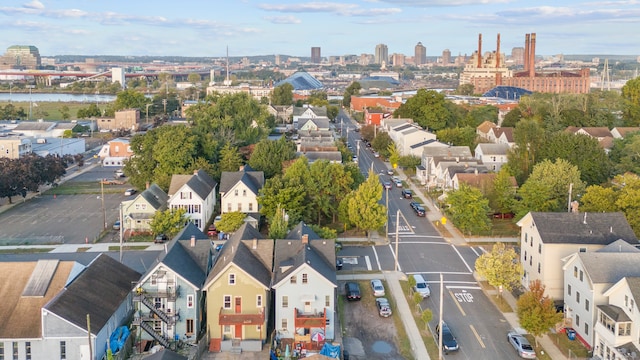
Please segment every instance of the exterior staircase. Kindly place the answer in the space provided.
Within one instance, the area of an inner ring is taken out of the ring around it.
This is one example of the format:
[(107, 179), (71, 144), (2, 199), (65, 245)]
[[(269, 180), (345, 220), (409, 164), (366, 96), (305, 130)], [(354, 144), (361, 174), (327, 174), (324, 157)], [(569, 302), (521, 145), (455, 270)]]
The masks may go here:
[(146, 322), (142, 321), (140, 324), (141, 327), (156, 340), (162, 345), (167, 348), (170, 348), (170, 343), (168, 339), (155, 332), (151, 325), (150, 325)]
[(141, 296), (141, 302), (148, 308), (149, 308), (151, 312), (155, 314), (164, 322), (168, 324), (173, 325), (174, 323), (174, 319), (173, 317), (168, 315), (164, 312), (160, 310), (155, 308), (155, 306), (147, 297)]

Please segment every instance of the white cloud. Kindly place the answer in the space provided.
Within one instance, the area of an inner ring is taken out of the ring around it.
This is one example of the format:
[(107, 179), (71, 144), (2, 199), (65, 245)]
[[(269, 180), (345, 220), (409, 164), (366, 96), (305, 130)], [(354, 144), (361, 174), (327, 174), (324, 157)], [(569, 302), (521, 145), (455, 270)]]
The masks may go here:
[(44, 4), (38, 0), (32, 0), (31, 2), (23, 4), (23, 7), (31, 9), (35, 9), (42, 10), (45, 8)]
[(342, 16), (383, 16), (401, 12), (401, 9), (397, 8), (377, 8), (367, 9), (355, 4), (351, 4), (328, 2), (307, 2), (309, 3), (293, 4), (263, 4), (259, 5), (259, 8), (266, 11), (270, 11), (288, 13), (330, 13)]
[(457, 6), (480, 5), (500, 4), (504, 4), (514, 2), (513, 0), (379, 0), (382, 2), (393, 4), (409, 6), (420, 7), (436, 7)]
[(301, 23), (301, 20), (293, 16), (271, 16), (269, 17), (264, 17), (264, 19), (271, 22), (275, 24), (297, 24)]

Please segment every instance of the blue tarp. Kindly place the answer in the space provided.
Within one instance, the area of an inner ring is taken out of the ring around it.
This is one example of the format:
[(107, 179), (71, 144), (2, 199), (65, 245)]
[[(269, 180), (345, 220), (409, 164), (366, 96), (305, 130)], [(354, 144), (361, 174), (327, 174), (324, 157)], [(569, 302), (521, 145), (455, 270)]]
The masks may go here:
[(129, 329), (125, 326), (121, 326), (112, 333), (110, 337), (110, 348), (113, 354), (116, 354), (119, 350), (123, 348), (126, 341), (130, 333)]
[(335, 345), (327, 343), (326, 342), (320, 352), (321, 355), (324, 355), (333, 358), (339, 359), (340, 355), (340, 345)]

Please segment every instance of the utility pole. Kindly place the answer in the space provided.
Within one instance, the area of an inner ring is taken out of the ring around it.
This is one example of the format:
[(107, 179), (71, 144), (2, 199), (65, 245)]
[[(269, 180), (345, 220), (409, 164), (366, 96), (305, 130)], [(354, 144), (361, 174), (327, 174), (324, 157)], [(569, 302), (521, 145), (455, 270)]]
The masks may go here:
[(387, 217), (385, 229), (385, 237), (387, 240), (388, 242), (389, 224), (389, 209), (388, 205), (389, 201), (388, 200), (389, 188), (385, 186), (386, 194), (386, 213)]
[(122, 203), (120, 203), (119, 210), (120, 227), (119, 232), (120, 238), (120, 242), (119, 257), (120, 263), (122, 263), (123, 253), (123, 230), (124, 226), (123, 217), (123, 212)]
[(87, 323), (87, 329), (89, 348), (89, 359), (93, 359), (92, 341), (91, 336), (90, 317), (90, 315), (88, 314), (86, 315)]
[(444, 274), (440, 273), (440, 293), (439, 314), (439, 323), (438, 330), (439, 332), (438, 337), (439, 359), (441, 360), (443, 359), (442, 348), (442, 335), (443, 313), (443, 295), (444, 291), (443, 280), (443, 275)]
[(398, 208), (396, 216), (396, 227), (395, 246), (395, 271), (399, 271), (398, 255), (398, 251), (399, 231), (399, 223), (400, 211)]
[(568, 212), (571, 212), (572, 193), (572, 191), (573, 183), (570, 183), (569, 187), (568, 206)]

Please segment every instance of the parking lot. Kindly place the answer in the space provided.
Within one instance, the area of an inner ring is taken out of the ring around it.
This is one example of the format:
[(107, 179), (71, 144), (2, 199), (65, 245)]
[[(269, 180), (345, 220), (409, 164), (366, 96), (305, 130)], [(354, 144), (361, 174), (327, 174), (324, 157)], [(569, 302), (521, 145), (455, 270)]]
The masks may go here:
[[(102, 188), (99, 181), (104, 178), (113, 179), (116, 168), (105, 168), (98, 166), (84, 172), (60, 186), (61, 191), (64, 188), (78, 188), (78, 194), (69, 195), (65, 194), (55, 195), (46, 191), (22, 203), (22, 199), (18, 197), (13, 199), (17, 204), (10, 209), (0, 214), (0, 245), (38, 245), (94, 242), (101, 236), (106, 218), (106, 228), (110, 230), (104, 240), (111, 241), (118, 237), (118, 232), (111, 229), (113, 224), (119, 217), (119, 206), (120, 202), (129, 198), (124, 196), (124, 192), (129, 185), (106, 185)], [(104, 190), (104, 202), (102, 196)]]

